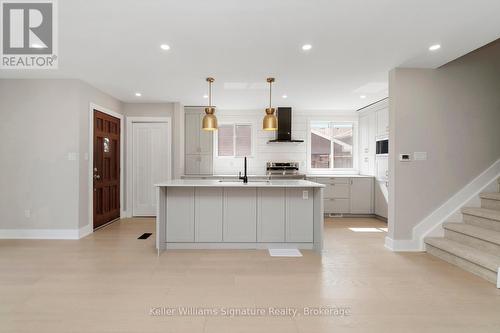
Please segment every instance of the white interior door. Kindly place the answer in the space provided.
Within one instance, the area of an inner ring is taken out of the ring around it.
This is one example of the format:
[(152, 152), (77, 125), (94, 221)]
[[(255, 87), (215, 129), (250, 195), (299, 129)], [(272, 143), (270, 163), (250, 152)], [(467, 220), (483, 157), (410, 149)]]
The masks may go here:
[(170, 140), (171, 136), (169, 132), (170, 128), (167, 122), (138, 122), (132, 124), (133, 146), (132, 158), (133, 190), (133, 216), (156, 216), (156, 192), (153, 184), (171, 179), (171, 173), (170, 169), (171, 163), (170, 148), (171, 144)]

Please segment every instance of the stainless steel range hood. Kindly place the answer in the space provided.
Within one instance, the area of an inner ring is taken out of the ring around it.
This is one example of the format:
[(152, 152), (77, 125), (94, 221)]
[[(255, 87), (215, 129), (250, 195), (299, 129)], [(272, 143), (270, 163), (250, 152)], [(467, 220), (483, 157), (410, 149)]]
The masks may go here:
[(304, 142), (304, 140), (296, 140), (292, 139), (292, 107), (278, 107), (277, 110), (278, 125), (278, 129), (276, 133), (276, 139), (272, 140), (269, 140), (269, 142)]

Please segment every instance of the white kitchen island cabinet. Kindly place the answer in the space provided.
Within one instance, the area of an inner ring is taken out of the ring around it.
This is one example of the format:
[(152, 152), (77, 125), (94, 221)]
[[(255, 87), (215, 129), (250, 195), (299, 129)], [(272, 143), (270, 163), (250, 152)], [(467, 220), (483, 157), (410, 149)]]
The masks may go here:
[(320, 253), (322, 249), (323, 227), (323, 184), (302, 180), (283, 180), (239, 182), (212, 180), (173, 180), (157, 185), (156, 246), (159, 252), (166, 249), (252, 249), (285, 248), (313, 249)]

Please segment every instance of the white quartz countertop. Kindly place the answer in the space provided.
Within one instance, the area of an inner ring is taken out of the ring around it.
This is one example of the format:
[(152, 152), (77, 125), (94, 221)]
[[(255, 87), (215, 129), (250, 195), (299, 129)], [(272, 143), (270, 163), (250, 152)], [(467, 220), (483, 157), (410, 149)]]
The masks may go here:
[[(350, 174), (306, 174), (305, 176), (309, 178), (373, 178), (375, 177), (370, 175)], [(183, 175), (181, 179), (198, 179), (202, 178), (207, 179), (214, 179), (218, 178), (222, 179), (227, 178), (238, 178), (238, 175)], [(248, 179), (257, 178), (267, 178), (267, 175), (248, 175)]]
[(345, 174), (331, 174), (327, 175), (321, 174), (307, 174), (306, 176), (309, 178), (374, 178), (374, 176), (369, 175), (351, 174), (353, 175)]
[(249, 179), (248, 183), (244, 183), (241, 181), (232, 181), (212, 179), (177, 179), (155, 184), (158, 187), (257, 187), (261, 188), (270, 187), (287, 187), (291, 188), (296, 187), (307, 187), (314, 188), (325, 187), (325, 185), (305, 180), (277, 180), (263, 181)]

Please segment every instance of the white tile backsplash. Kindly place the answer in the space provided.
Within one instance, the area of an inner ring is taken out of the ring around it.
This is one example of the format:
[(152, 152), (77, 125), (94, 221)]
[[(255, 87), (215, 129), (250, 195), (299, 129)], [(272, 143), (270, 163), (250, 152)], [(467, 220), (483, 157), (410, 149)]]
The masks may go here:
[[(268, 141), (275, 138), (275, 132), (262, 131), (262, 119), (264, 115), (264, 109), (260, 110), (217, 110), (217, 116), (219, 124), (230, 123), (251, 123), (253, 128), (253, 156), (248, 158), (248, 174), (264, 175), (266, 171), (266, 162), (271, 161), (293, 161), (300, 162), (301, 172), (307, 173), (308, 124), (310, 120), (347, 121), (358, 121), (358, 114), (354, 111), (330, 111), (326, 110), (314, 111), (298, 111), (294, 110), (292, 116), (292, 138), (305, 141), (302, 143), (268, 143)], [(243, 171), (243, 158), (220, 158), (214, 155), (214, 159), (213, 164), (214, 174), (232, 174), (236, 175), (239, 171)]]

